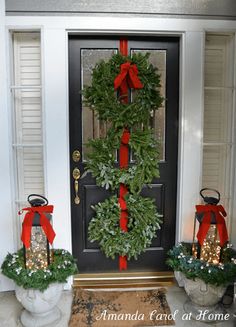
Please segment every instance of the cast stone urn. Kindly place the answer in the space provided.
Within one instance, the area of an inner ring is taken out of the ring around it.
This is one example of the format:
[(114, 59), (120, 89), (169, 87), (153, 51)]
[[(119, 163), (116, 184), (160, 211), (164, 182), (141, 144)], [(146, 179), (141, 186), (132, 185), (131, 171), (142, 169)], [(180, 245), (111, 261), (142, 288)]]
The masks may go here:
[(184, 274), (180, 271), (174, 271), (174, 274), (176, 281), (177, 282), (179, 287), (184, 287), (185, 282), (185, 278), (186, 279)]
[(192, 312), (192, 317), (194, 318), (199, 317), (199, 313), (207, 310), (208, 316), (211, 318), (208, 320), (207, 316), (204, 316), (204, 322), (211, 321), (212, 323), (212, 318), (213, 314), (222, 312), (222, 309), (219, 303), (223, 296), (226, 290), (226, 286), (216, 286), (207, 284), (202, 280), (198, 278), (194, 280), (189, 279), (185, 278), (184, 287), (186, 292), (190, 299), (190, 301), (188, 301), (184, 304), (184, 308), (186, 312)]
[(28, 327), (42, 327), (51, 324), (55, 325), (59, 321), (61, 317), (61, 313), (58, 307), (56, 306), (60, 299), (62, 293), (63, 287), (63, 283), (53, 283), (48, 286), (48, 288), (42, 292), (36, 289), (25, 289), (19, 286), (16, 286), (15, 292), (17, 300), (20, 302), (25, 309), (22, 313), (20, 319), (23, 326)]

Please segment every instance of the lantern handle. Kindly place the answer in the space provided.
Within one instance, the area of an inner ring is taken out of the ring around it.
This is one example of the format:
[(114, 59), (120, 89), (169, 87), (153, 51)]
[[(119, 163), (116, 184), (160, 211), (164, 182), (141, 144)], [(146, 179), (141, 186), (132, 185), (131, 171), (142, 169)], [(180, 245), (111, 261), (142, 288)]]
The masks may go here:
[(208, 191), (212, 191), (216, 193), (217, 193), (218, 197), (218, 203), (220, 200), (220, 194), (217, 190), (209, 188), (204, 188), (200, 190), (200, 194), (204, 201), (205, 199), (205, 198), (203, 194), (203, 192), (207, 190)]
[(44, 200), (46, 202), (42, 205), (45, 206), (49, 205), (48, 204), (48, 202), (47, 198), (41, 195), (37, 194), (30, 194), (27, 199), (27, 200), (31, 205), (30, 198), (34, 196), (34, 197), (38, 197)]

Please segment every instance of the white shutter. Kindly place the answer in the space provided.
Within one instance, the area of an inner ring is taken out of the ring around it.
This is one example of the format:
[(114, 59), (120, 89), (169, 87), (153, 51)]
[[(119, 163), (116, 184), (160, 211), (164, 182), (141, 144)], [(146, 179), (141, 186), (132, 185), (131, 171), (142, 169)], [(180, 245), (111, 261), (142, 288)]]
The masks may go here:
[(31, 33), (13, 33), (13, 74), (11, 90), (12, 94), (13, 114), (13, 147), (15, 162), (15, 184), (16, 188), (15, 195), (15, 208), (16, 212), (15, 235), (17, 246), (21, 244), (20, 240), (21, 220), (17, 214), (18, 210), (26, 205), (28, 195), (34, 193), (44, 195), (44, 180), (42, 124), (41, 91), (41, 60), (40, 37), (39, 33), (29, 32)]
[(205, 48), (205, 89), (204, 112), (203, 156), (202, 186), (217, 189), (221, 194), (223, 203), (228, 211), (229, 210), (231, 197), (230, 190), (231, 170), (233, 135), (232, 131), (233, 125), (232, 120), (233, 104), (233, 79), (232, 77), (233, 63), (232, 57), (233, 53), (233, 49), (231, 45), (232, 35), (217, 35), (207, 34)]
[(44, 185), (42, 135), (42, 121), (41, 98), (41, 68), (40, 37), (39, 33), (14, 33), (13, 38), (14, 64), (14, 85), (12, 90), (14, 101), (15, 131), (14, 144), (16, 155), (17, 177), (18, 193), (17, 197), (19, 201), (25, 200), (30, 193), (37, 193), (44, 194)]

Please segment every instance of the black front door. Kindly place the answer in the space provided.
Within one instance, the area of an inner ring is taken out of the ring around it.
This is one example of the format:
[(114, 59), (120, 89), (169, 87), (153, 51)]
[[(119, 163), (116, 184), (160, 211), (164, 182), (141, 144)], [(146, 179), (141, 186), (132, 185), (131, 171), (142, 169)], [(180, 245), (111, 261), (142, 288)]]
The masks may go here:
[[(98, 244), (89, 242), (87, 232), (89, 222), (93, 215), (91, 206), (110, 196), (108, 192), (97, 186), (94, 179), (88, 174), (84, 178), (80, 178), (84, 171), (84, 165), (86, 161), (87, 150), (85, 144), (88, 139), (104, 136), (107, 128), (106, 124), (99, 122), (93, 114), (82, 102), (81, 91), (84, 85), (89, 85), (93, 68), (100, 59), (108, 59), (119, 50), (119, 38), (101, 37), (84, 37), (72, 35), (69, 38), (69, 105), (70, 127), (70, 146), (71, 190), (72, 238), (73, 255), (77, 257), (80, 273), (105, 272), (118, 272), (118, 258), (114, 260), (108, 259), (100, 250)], [(175, 37), (129, 37), (128, 42), (129, 52), (139, 51), (150, 53), (150, 62), (158, 68), (161, 75), (161, 92), (165, 99), (163, 105), (154, 116), (151, 123), (160, 144), (160, 178), (153, 180), (152, 188), (143, 187), (142, 195), (154, 198), (159, 212), (163, 215), (163, 223), (154, 240), (151, 247), (136, 260), (128, 261), (128, 271), (163, 271), (167, 270), (165, 263), (167, 250), (175, 244), (177, 167), (178, 139), (179, 65), (179, 39)]]

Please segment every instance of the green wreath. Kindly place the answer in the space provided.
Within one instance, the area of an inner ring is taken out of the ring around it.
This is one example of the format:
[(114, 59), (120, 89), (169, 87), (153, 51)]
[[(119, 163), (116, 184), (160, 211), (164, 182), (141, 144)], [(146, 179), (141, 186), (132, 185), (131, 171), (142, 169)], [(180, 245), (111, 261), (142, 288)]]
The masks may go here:
[(134, 164), (126, 170), (120, 169), (113, 164), (116, 162), (116, 154), (119, 147), (122, 130), (116, 131), (111, 128), (108, 132), (107, 137), (103, 138), (90, 140), (88, 145), (92, 150), (88, 155), (88, 159), (86, 163), (87, 171), (92, 173), (92, 176), (96, 178), (97, 185), (104, 187), (113, 191), (118, 189), (120, 182), (128, 186), (130, 193), (135, 194), (140, 192), (144, 184), (150, 184), (154, 177), (159, 177), (158, 160), (158, 154), (157, 141), (155, 140), (151, 129), (141, 130), (137, 130), (131, 133), (129, 144), (130, 149), (135, 160), (135, 164)]
[[(161, 220), (152, 199), (141, 197), (139, 194), (144, 184), (150, 184), (154, 177), (159, 177), (158, 160), (158, 145), (153, 135), (153, 130), (149, 127), (152, 114), (162, 103), (163, 99), (160, 95), (160, 76), (154, 66), (148, 62), (149, 54), (136, 53), (132, 56), (125, 57), (120, 54), (113, 55), (109, 61), (100, 61), (93, 70), (91, 86), (85, 87), (83, 94), (86, 105), (90, 107), (101, 121), (109, 122), (110, 128), (105, 138), (94, 139), (89, 141), (87, 145), (90, 149), (86, 166), (86, 171), (91, 173), (96, 179), (96, 184), (112, 191), (117, 191), (121, 183), (128, 187), (129, 193), (125, 198), (128, 211), (128, 232), (122, 231), (119, 226), (120, 206), (116, 195), (92, 207), (96, 213), (89, 224), (88, 233), (91, 242), (97, 241), (107, 257), (114, 259), (116, 255), (125, 256), (129, 259), (133, 258), (137, 259), (137, 256), (150, 246), (151, 242), (160, 226)], [(138, 77), (144, 87), (132, 92), (132, 103), (122, 103), (122, 97), (119, 93), (114, 91), (114, 80), (120, 72), (120, 66), (127, 62), (137, 65), (138, 71)], [(119, 148), (124, 127), (131, 131), (129, 145), (132, 154), (133, 162), (128, 169), (119, 169), (117, 159), (117, 152)]]
[[(122, 56), (120, 53), (113, 55), (109, 61), (100, 61), (93, 70), (91, 86), (85, 88), (83, 93), (85, 102), (98, 116), (99, 119), (103, 121), (110, 121), (115, 129), (123, 128), (125, 126), (129, 128), (134, 128), (135, 125), (140, 127), (141, 123), (146, 129), (149, 125), (151, 115), (153, 111), (158, 109), (163, 101), (163, 99), (160, 95), (160, 76), (157, 72), (157, 68), (148, 62), (149, 54), (134, 53), (132, 56)], [(114, 80), (119, 73), (121, 64), (126, 63), (128, 60), (130, 62), (138, 67), (138, 76), (144, 87), (135, 91), (132, 98), (132, 102), (128, 104), (121, 103), (121, 99), (114, 90)]]
[(145, 251), (146, 248), (150, 246), (152, 240), (160, 226), (161, 221), (160, 216), (156, 211), (156, 207), (152, 199), (142, 197), (139, 195), (133, 195), (129, 194), (126, 198), (126, 201), (129, 214), (128, 225), (128, 232), (124, 232), (119, 228), (120, 208), (117, 196), (113, 196), (103, 202), (92, 207), (96, 212), (96, 216), (90, 221), (89, 228), (89, 233), (91, 241), (98, 241), (102, 250), (103, 250), (106, 256), (114, 259), (116, 255), (127, 256), (128, 261), (132, 258), (137, 259), (138, 255)]

